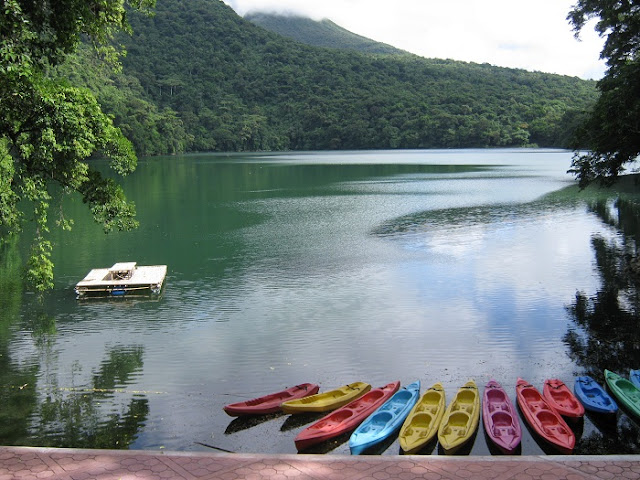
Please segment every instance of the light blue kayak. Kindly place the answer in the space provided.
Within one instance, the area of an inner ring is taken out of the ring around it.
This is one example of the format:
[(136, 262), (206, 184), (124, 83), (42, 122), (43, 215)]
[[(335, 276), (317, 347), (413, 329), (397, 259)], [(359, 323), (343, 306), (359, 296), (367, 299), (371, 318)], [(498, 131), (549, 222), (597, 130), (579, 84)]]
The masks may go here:
[(586, 409), (599, 413), (614, 413), (619, 409), (616, 403), (600, 384), (599, 385), (591, 376), (579, 376), (575, 378), (574, 389), (574, 393)]
[(640, 370), (635, 369), (631, 369), (629, 379), (634, 385), (640, 389)]
[(394, 394), (390, 399), (367, 418), (353, 433), (350, 438), (349, 443), (350, 450), (352, 455), (356, 455), (360, 454), (369, 448), (377, 444), (382, 442), (398, 431), (411, 410), (418, 400), (420, 392), (420, 382), (418, 381), (404, 387)]

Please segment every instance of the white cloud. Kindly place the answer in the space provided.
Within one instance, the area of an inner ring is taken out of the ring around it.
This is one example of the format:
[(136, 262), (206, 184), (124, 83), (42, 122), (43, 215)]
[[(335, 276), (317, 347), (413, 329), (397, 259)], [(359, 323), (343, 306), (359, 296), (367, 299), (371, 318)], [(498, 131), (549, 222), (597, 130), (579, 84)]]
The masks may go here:
[(599, 56), (603, 42), (588, 24), (577, 41), (566, 17), (576, 0), (488, 0), (482, 3), (475, 0), (451, 0), (444, 2), (433, 0), (404, 0), (397, 2), (378, 0), (223, 0), (241, 15), (251, 11), (263, 11), (287, 14), (301, 14), (316, 19), (327, 18), (355, 33), (430, 58), (445, 58), (589, 78), (601, 78), (605, 67)]

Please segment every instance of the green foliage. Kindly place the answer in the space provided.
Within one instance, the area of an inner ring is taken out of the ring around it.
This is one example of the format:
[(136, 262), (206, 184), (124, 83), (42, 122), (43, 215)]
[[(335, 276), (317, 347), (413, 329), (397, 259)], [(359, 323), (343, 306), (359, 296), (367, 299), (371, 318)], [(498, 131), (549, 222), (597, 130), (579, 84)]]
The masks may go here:
[(640, 153), (640, 8), (633, 1), (614, 2), (599, 0), (579, 0), (568, 17), (578, 34), (590, 18), (599, 18), (596, 29), (606, 40), (601, 55), (607, 62), (608, 68), (606, 76), (597, 84), (601, 94), (589, 118), (578, 132), (577, 141), (580, 145), (588, 147), (589, 151), (585, 153), (576, 152), (570, 172), (575, 173), (582, 188), (595, 180), (603, 184), (611, 184), (625, 168), (627, 164), (635, 162)]
[[(114, 46), (106, 45), (117, 30), (128, 30), (126, 4), (143, 9), (154, 5), (152, 0), (127, 1), (117, 0), (38, 2), (6, 0), (3, 5), (3, 15), (0, 20), (0, 92), (0, 220), (1, 234), (6, 235), (19, 229), (23, 205), (31, 205), (36, 232), (27, 269), (27, 278), (36, 290), (45, 290), (53, 286), (52, 245), (48, 239), (51, 190), (57, 188), (67, 192), (80, 192), (93, 211), (96, 220), (102, 222), (107, 230), (115, 228), (130, 228), (136, 224), (131, 218), (134, 210), (111, 180), (105, 180), (85, 162), (92, 154), (101, 153), (111, 159), (111, 168), (120, 176), (135, 170), (136, 158), (132, 147), (109, 117), (103, 113), (94, 96), (86, 89), (73, 86), (51, 73), (51, 66), (61, 63), (76, 46), (82, 34), (100, 48), (101, 55), (114, 62), (120, 53)], [(72, 222), (64, 221), (63, 225), (68, 228)]]
[(185, 142), (188, 150), (216, 150), (225, 151), (270, 150), (499, 147), (504, 146), (565, 146), (571, 131), (596, 99), (595, 83), (576, 78), (452, 61), (427, 59), (414, 56), (382, 56), (307, 46), (266, 31), (239, 17), (228, 7), (218, 0), (161, 0), (153, 18), (132, 14), (133, 37), (121, 39), (129, 52), (123, 63), (125, 75), (139, 79), (146, 101), (175, 112), (190, 138)]
[(327, 19), (316, 21), (306, 17), (260, 13), (252, 13), (244, 16), (245, 19), (265, 29), (308, 45), (314, 46), (357, 51), (372, 54), (409, 55), (404, 51), (383, 43), (377, 42), (353, 33), (339, 26)]
[(65, 62), (56, 69), (56, 75), (68, 79), (73, 85), (86, 87), (95, 95), (103, 110), (109, 114), (122, 133), (132, 144), (136, 154), (146, 156), (164, 154), (173, 154), (184, 152), (192, 142), (192, 136), (186, 133), (182, 121), (174, 110), (167, 108), (160, 110), (156, 104), (146, 99), (144, 91), (137, 78), (122, 72), (116, 72), (102, 61), (93, 49), (86, 44), (80, 44), (76, 52), (68, 56)]

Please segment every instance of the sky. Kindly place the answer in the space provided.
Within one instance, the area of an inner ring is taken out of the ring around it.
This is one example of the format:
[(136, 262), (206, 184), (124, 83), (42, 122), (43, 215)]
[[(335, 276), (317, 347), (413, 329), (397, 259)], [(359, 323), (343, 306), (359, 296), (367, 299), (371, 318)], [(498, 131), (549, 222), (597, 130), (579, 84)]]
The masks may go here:
[(585, 79), (600, 79), (606, 67), (599, 57), (604, 41), (593, 29), (594, 22), (588, 23), (582, 31), (578, 40), (566, 18), (576, 0), (309, 0), (222, 0), (241, 15), (255, 11), (303, 15), (318, 20), (325, 18), (352, 32), (428, 58), (451, 59), (581, 77)]

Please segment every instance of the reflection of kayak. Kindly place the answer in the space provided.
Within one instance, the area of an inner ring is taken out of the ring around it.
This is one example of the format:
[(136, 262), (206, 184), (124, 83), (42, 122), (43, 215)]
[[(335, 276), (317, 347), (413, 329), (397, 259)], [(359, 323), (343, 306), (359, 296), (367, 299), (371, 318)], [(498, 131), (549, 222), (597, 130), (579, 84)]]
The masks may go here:
[(490, 380), (485, 387), (482, 404), (483, 422), (485, 431), (491, 440), (499, 447), (501, 451), (507, 454), (513, 453), (521, 442), (522, 433), (516, 410), (507, 393), (498, 382), (494, 380)]
[(284, 390), (246, 401), (230, 404), (223, 407), (224, 411), (231, 416), (237, 416), (253, 414), (265, 414), (279, 412), (281, 403), (285, 401), (300, 398), (318, 393), (319, 386), (315, 384), (305, 383)]
[(447, 455), (453, 453), (472, 438), (478, 427), (480, 414), (480, 404), (479, 395), (475, 381), (469, 381), (462, 387), (457, 392), (454, 398), (447, 408), (439, 428), (438, 435), (438, 439), (442, 447)]
[(583, 406), (564, 383), (558, 379), (547, 379), (544, 384), (543, 391), (543, 395), (548, 402), (557, 412), (566, 417), (577, 418), (583, 416), (585, 411)]
[(396, 432), (401, 426), (407, 416), (417, 401), (420, 393), (420, 382), (416, 381), (404, 387), (397, 392), (386, 402), (373, 413), (354, 431), (349, 440), (349, 447), (352, 455), (358, 455), (373, 446), (382, 442)]
[(607, 384), (616, 398), (636, 416), (640, 418), (640, 390), (631, 382), (615, 373), (605, 369), (605, 377)]
[(311, 446), (338, 436), (354, 429), (372, 413), (392, 396), (400, 388), (400, 382), (396, 381), (379, 388), (373, 389), (342, 407), (330, 413), (326, 416), (306, 428), (299, 433), (295, 440), (295, 444), (298, 451), (303, 450)]
[(526, 420), (529, 424), (542, 438), (561, 451), (562, 453), (571, 454), (575, 446), (575, 436), (573, 432), (562, 418), (548, 403), (538, 390), (519, 377), (516, 387), (517, 401)]
[(591, 376), (580, 376), (575, 378), (574, 389), (575, 395), (581, 402), (584, 405), (585, 409), (599, 413), (614, 413), (619, 409), (616, 403), (611, 397)]
[(323, 412), (336, 409), (363, 395), (371, 389), (371, 385), (361, 382), (355, 382), (327, 392), (319, 393), (299, 399), (283, 402), (280, 408), (286, 413), (291, 414), (309, 412)]
[(399, 435), (399, 442), (401, 447), (404, 452), (409, 454), (417, 452), (432, 440), (436, 434), (446, 408), (446, 401), (444, 389), (441, 383), (436, 383), (427, 390), (418, 401), (409, 414), (402, 426)]

